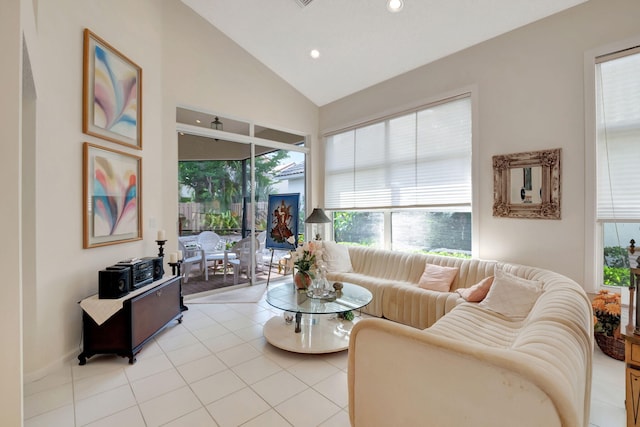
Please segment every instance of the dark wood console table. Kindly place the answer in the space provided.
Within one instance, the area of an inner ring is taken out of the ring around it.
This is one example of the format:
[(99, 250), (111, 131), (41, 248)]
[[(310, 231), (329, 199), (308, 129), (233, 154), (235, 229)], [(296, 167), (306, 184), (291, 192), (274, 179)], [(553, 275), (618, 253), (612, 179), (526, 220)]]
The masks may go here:
[[(122, 307), (102, 323), (98, 324), (90, 314), (83, 307), (83, 351), (78, 357), (80, 366), (86, 364), (86, 360), (94, 355), (110, 353), (129, 358), (129, 363), (133, 364), (136, 360), (135, 356), (147, 342), (163, 329), (173, 320), (182, 323), (181, 296), (181, 276), (169, 276), (152, 283), (122, 298)], [(96, 302), (94, 296), (86, 299), (91, 299), (94, 306), (101, 304), (114, 304), (114, 300), (100, 300)]]
[(635, 293), (639, 291), (638, 287), (640, 276), (640, 268), (630, 268), (630, 300), (628, 310), (628, 314), (621, 313), (621, 318), (620, 329), (625, 341), (625, 403), (627, 423), (627, 427), (640, 427), (640, 336), (636, 320), (638, 317), (637, 313), (638, 303)]

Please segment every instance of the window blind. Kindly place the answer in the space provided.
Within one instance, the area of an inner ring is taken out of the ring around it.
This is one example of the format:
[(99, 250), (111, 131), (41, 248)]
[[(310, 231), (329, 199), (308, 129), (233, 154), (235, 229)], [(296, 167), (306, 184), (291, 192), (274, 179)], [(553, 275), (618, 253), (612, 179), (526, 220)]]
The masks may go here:
[(640, 182), (635, 180), (640, 174), (640, 52), (629, 50), (626, 55), (615, 54), (598, 63), (596, 67), (596, 134), (597, 156), (597, 219), (601, 221), (629, 221), (640, 220)]
[(325, 141), (325, 209), (339, 210), (402, 207), (471, 206), (471, 99), (467, 96), (435, 105), (328, 136)]

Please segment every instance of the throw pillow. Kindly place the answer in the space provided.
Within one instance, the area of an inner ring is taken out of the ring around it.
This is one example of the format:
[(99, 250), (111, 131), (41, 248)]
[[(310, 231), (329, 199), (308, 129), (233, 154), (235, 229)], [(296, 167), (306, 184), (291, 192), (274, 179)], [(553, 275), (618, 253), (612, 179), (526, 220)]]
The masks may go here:
[(332, 241), (323, 241), (322, 250), (323, 250), (322, 257), (326, 265), (327, 271), (332, 272), (343, 273), (352, 272), (353, 270), (347, 246), (337, 244)]
[(490, 276), (483, 279), (479, 282), (471, 287), (467, 288), (460, 288), (455, 291), (460, 294), (462, 298), (469, 302), (481, 302), (485, 298), (489, 291), (494, 280), (494, 276)]
[(479, 305), (485, 308), (515, 320), (524, 319), (528, 314), (542, 292), (542, 282), (533, 280), (529, 280), (515, 276), (500, 269), (496, 269), (494, 281), (486, 297)]
[(419, 281), (418, 286), (422, 288), (436, 291), (449, 292), (453, 282), (459, 271), (457, 267), (448, 267), (430, 264), (426, 264), (425, 269)]

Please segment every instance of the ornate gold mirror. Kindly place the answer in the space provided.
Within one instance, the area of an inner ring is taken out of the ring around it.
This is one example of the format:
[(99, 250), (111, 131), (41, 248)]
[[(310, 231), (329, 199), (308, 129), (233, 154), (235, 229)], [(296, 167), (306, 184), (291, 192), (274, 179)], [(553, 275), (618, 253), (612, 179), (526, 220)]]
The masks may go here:
[(546, 150), (493, 156), (494, 182), (494, 196), (493, 215), (499, 217), (526, 218), (560, 219), (560, 203), (561, 149)]

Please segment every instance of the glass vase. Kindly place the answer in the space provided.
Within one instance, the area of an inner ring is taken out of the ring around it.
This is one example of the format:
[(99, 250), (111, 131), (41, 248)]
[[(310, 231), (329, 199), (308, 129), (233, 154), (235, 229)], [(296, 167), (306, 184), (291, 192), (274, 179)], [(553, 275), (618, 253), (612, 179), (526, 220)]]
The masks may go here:
[(315, 298), (324, 298), (328, 296), (330, 292), (328, 281), (324, 277), (320, 276), (313, 279), (313, 283), (309, 289), (308, 296)]
[(303, 271), (298, 270), (294, 275), (294, 282), (296, 289), (300, 289), (305, 290), (309, 288), (312, 284), (313, 280), (309, 272)]

